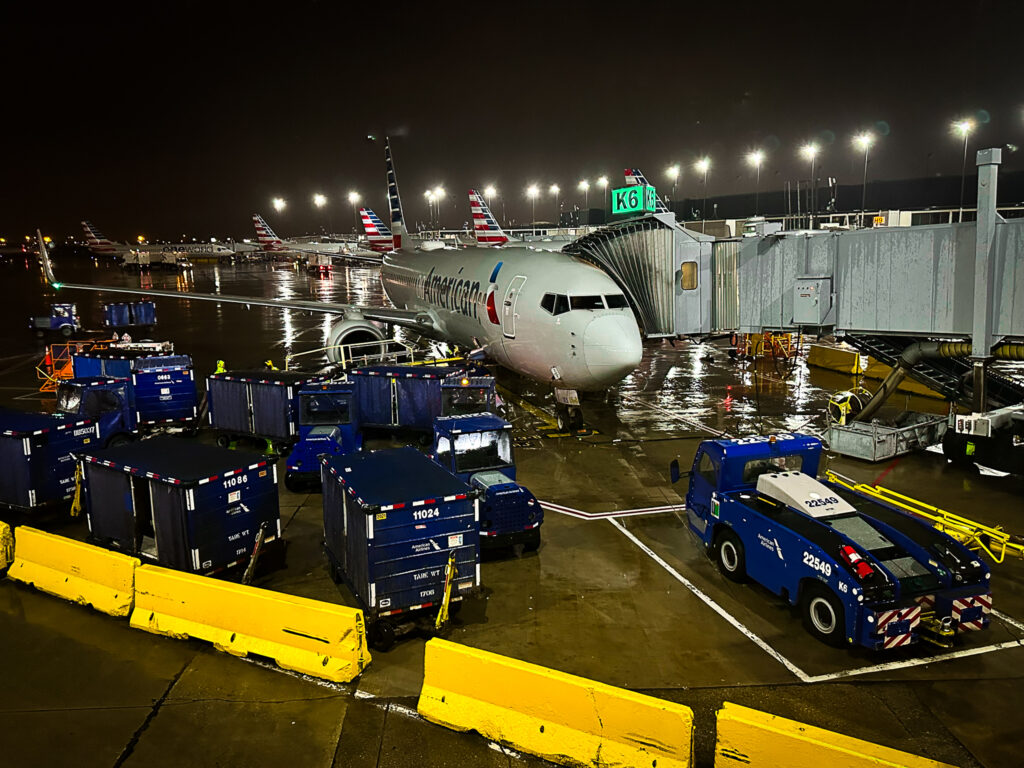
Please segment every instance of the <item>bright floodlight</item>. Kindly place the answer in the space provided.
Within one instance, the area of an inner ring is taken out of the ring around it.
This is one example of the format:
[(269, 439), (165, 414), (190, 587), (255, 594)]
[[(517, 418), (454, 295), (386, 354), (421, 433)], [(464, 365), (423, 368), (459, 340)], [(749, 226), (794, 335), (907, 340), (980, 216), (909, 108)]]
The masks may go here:
[(433, 191), (434, 196), (438, 199), (442, 199), (445, 197), (446, 193), (442, 186), (436, 186)]
[(355, 205), (360, 201), (361, 197), (359, 193), (355, 191), (350, 191), (347, 196), (347, 198), (350, 204)]
[(701, 173), (705, 173), (709, 170), (711, 163), (710, 157), (704, 157), (699, 160), (695, 163), (695, 167), (697, 171)]
[(597, 181), (597, 185), (603, 189), (608, 186), (608, 178), (605, 176), (600, 176)]
[(589, 181), (585, 180), (581, 180), (578, 185), (578, 189), (582, 191), (588, 191), (590, 186)]
[(819, 152), (818, 144), (810, 143), (801, 147), (800, 151), (803, 156), (808, 159), (813, 160)]
[(496, 195), (496, 190), (493, 185), (489, 185), (485, 188), (484, 193), (485, 197), (489, 198)]
[(327, 199), (325, 195), (319, 193), (313, 194), (313, 202), (315, 207), (320, 208), (324, 207), (327, 203)]
[(144, 235), (138, 235), (137, 238), (138, 243), (142, 244), (145, 240), (146, 239)]
[(552, 184), (549, 188), (550, 194), (554, 195), (558, 195), (560, 192), (560, 187), (556, 184)]
[(539, 189), (537, 185), (533, 184), (528, 187), (526, 191), (527, 197), (531, 199), (536, 199), (539, 193)]
[(746, 157), (747, 162), (752, 166), (756, 168), (760, 168), (765, 156), (763, 151), (759, 150), (755, 150), (748, 153)]
[(666, 177), (674, 182), (679, 178), (681, 167), (677, 164), (669, 166), (666, 170)]
[(965, 119), (953, 123), (953, 129), (962, 136), (965, 137), (974, 131), (975, 123), (972, 119)]
[(433, 191), (428, 189), (424, 193), (424, 197), (427, 199), (431, 201), (434, 199), (434, 195)]
[(863, 151), (865, 151), (871, 147), (875, 140), (874, 135), (869, 132), (864, 132), (856, 135), (854, 138), (854, 143), (857, 148)]
[(283, 198), (277, 197), (272, 200), (272, 204), (274, 208), (277, 212), (281, 212), (285, 208), (287, 204)]

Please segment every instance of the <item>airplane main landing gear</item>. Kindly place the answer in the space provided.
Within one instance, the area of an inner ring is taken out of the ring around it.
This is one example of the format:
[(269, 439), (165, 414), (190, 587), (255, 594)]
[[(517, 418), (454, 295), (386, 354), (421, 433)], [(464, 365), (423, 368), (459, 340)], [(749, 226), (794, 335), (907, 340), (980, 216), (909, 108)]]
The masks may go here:
[(582, 410), (579, 406), (567, 405), (558, 402), (556, 409), (556, 417), (558, 428), (562, 432), (582, 429), (584, 425)]

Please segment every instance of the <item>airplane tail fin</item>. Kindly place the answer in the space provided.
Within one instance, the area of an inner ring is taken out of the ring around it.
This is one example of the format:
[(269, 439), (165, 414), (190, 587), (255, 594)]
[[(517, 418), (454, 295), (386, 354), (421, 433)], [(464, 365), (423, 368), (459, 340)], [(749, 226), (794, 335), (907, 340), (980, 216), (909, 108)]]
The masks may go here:
[(258, 242), (262, 250), (267, 251), (281, 251), (285, 250), (282, 240), (273, 231), (260, 214), (254, 212), (253, 217), (253, 221), (255, 228)]
[[(639, 185), (646, 186), (650, 185), (641, 170), (636, 168), (630, 169), (628, 168), (624, 170), (625, 181), (628, 186)], [(669, 210), (662, 199), (660, 195), (655, 194), (656, 202), (656, 213), (668, 213)]]
[(371, 250), (383, 253), (389, 252), (395, 249), (395, 238), (392, 233), (375, 212), (367, 208), (360, 208), (359, 212), (362, 220), (363, 225)]
[(408, 235), (397, 184), (397, 179), (388, 137), (385, 137), (385, 149), (387, 173), (387, 181), (391, 220), (394, 243), (394, 249), (400, 249), (402, 245), (402, 237)]
[(489, 208), (484, 197), (478, 190), (470, 189), (468, 193), (473, 221), (474, 231), (477, 244), (483, 246), (500, 246), (509, 242), (509, 238), (498, 223)]
[(86, 220), (81, 222), (86, 238), (87, 246), (90, 251), (100, 254), (111, 254), (117, 251), (115, 244), (104, 236), (92, 223)]

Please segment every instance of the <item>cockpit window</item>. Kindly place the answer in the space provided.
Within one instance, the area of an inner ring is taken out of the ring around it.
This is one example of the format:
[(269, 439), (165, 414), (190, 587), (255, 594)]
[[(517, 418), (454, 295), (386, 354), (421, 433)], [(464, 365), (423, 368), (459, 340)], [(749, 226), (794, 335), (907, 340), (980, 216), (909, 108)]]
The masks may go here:
[(582, 309), (589, 310), (604, 309), (604, 304), (601, 296), (597, 295), (593, 296), (574, 296), (570, 297), (571, 309), (575, 310)]
[(545, 310), (554, 315), (558, 315), (569, 311), (569, 301), (567, 296), (548, 293), (543, 296), (541, 303), (541, 307)]
[(626, 308), (628, 305), (627, 301), (624, 295), (620, 294), (604, 295), (605, 302), (608, 308), (611, 309)]

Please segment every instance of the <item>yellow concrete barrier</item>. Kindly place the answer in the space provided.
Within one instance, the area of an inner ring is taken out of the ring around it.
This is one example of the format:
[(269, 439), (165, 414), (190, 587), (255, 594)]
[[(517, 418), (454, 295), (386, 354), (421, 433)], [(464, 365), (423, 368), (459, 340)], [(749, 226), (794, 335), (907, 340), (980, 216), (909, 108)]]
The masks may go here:
[(9, 578), (32, 586), (44, 592), (84, 605), (90, 605), (96, 610), (115, 616), (128, 616), (133, 604), (135, 570), (140, 564), (139, 559), (20, 525), (15, 532), (15, 559), (8, 572)]
[(428, 720), (461, 731), (474, 730), (491, 739), (563, 765), (679, 768), (691, 765), (693, 712), (687, 707), (502, 656), (433, 638), (426, 644), (425, 675), (417, 711)]
[(353, 680), (370, 663), (370, 655), (366, 647), (365, 626), (361, 610), (147, 565), (136, 570), (136, 607), (130, 618), (131, 627), (179, 638), (192, 637), (210, 641), (217, 649), (239, 656), (256, 654), (274, 659), (280, 667), (337, 682)]
[(10, 526), (6, 522), (0, 521), (0, 571), (4, 570), (13, 562), (14, 556), (14, 541), (12, 532)]
[(807, 365), (849, 374), (861, 374), (860, 354), (855, 350), (829, 346), (811, 344), (808, 352)]
[(821, 768), (825, 766), (842, 766), (846, 768), (955, 768), (950, 765), (741, 706), (726, 701), (718, 712), (715, 768), (734, 768), (739, 765), (754, 768)]

